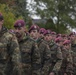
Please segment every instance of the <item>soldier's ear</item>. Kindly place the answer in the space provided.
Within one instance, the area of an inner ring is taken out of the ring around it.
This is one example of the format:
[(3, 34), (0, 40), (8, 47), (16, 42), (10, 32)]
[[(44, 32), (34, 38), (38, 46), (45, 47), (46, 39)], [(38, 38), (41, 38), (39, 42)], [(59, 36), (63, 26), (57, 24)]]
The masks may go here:
[(1, 21), (4, 22), (4, 20)]

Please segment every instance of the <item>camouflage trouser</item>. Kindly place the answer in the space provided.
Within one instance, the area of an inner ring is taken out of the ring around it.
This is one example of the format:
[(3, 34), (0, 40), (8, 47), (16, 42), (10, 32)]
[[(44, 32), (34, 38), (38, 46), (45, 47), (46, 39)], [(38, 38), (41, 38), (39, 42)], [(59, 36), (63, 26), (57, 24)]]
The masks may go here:
[(4, 73), (5, 69), (4, 65), (0, 64), (0, 75), (5, 75), (5, 71)]
[(74, 66), (74, 75), (76, 75), (76, 66)]

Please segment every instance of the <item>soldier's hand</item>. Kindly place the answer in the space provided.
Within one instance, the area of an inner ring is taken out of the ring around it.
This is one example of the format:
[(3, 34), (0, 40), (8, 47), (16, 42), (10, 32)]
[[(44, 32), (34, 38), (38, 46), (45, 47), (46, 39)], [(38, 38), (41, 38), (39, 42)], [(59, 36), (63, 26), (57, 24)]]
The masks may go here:
[(52, 72), (48, 75), (56, 75), (54, 74), (56, 73)]
[(67, 75), (67, 73), (64, 73), (64, 75)]

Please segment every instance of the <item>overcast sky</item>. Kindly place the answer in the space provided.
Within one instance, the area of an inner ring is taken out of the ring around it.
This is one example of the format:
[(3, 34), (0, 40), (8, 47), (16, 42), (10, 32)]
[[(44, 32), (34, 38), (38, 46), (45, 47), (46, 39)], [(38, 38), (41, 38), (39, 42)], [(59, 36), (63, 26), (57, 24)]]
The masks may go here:
[(32, 9), (33, 8), (29, 5), (32, 4), (37, 4), (33, 1), (35, 0), (27, 0), (28, 4), (27, 5), (27, 9), (31, 12), (33, 13), (32, 15), (30, 12), (31, 17), (34, 19), (40, 19), (40, 17), (34, 14), (35, 12), (36, 14), (36, 11)]

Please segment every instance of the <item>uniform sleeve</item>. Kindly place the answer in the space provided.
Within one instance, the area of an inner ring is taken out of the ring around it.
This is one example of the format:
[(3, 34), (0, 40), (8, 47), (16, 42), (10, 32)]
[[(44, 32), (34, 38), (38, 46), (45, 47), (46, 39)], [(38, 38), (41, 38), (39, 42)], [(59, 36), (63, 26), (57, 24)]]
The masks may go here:
[(49, 46), (47, 45), (45, 49), (44, 58), (44, 65), (42, 69), (43, 74), (42, 72), (43, 75), (48, 75), (50, 70), (51, 62), (51, 54)]
[(9, 46), (9, 50), (10, 58), (10, 63), (12, 64), (11, 67), (12, 72), (11, 75), (21, 75), (21, 64), (20, 66), (21, 57), (18, 43), (16, 38), (14, 34), (11, 38)]
[(42, 66), (43, 64), (42, 69), (42, 74), (40, 75), (48, 75), (50, 70), (51, 60), (51, 54), (50, 49), (48, 45), (44, 45), (41, 47), (44, 47), (40, 49), (45, 49), (41, 51), (43, 51), (43, 59), (42, 57), (43, 61), (43, 62)]
[(73, 72), (73, 62), (72, 55), (72, 51), (70, 50), (68, 50), (67, 63), (66, 72), (74, 73)]
[(35, 43), (33, 44), (32, 53), (32, 75), (41, 75), (41, 71), (40, 73), (41, 69), (41, 62), (40, 53), (38, 48), (37, 43)]
[(61, 67), (63, 57), (62, 59), (62, 53), (60, 47), (58, 47), (57, 50), (57, 61), (53, 69), (53, 70), (58, 72), (59, 71)]

